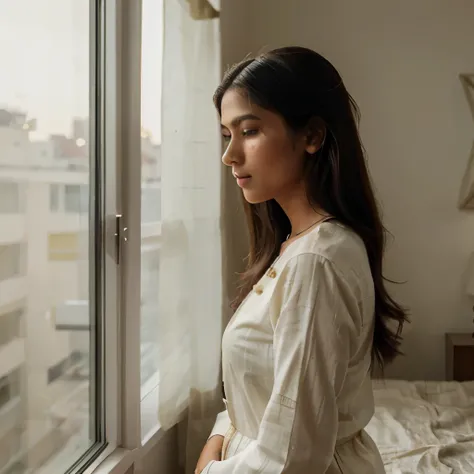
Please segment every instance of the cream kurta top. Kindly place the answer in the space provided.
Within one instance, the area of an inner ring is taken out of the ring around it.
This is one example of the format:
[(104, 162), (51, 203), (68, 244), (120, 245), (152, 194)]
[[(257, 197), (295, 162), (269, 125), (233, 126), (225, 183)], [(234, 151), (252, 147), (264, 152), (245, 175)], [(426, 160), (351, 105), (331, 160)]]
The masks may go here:
[(375, 411), (370, 374), (371, 354), (374, 326), (374, 287), (365, 246), (355, 233), (336, 221), (328, 221), (291, 243), (257, 284), (238, 309), (225, 330), (222, 343), (223, 373), (227, 410), (219, 415), (211, 435), (226, 435), (223, 460), (210, 462), (202, 474), (327, 474), (331, 473), (358, 474), (379, 474), (385, 472), (376, 446), (364, 430)]

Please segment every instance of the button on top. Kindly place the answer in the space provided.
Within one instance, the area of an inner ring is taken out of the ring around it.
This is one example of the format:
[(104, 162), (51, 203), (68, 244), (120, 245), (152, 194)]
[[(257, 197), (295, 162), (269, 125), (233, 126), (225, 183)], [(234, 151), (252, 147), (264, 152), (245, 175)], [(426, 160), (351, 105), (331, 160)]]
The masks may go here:
[(253, 288), (255, 292), (259, 295), (261, 295), (263, 292), (263, 287), (260, 285), (255, 285)]
[(276, 279), (277, 274), (276, 270), (272, 267), (268, 270), (267, 275), (267, 276), (274, 279), (275, 277)]

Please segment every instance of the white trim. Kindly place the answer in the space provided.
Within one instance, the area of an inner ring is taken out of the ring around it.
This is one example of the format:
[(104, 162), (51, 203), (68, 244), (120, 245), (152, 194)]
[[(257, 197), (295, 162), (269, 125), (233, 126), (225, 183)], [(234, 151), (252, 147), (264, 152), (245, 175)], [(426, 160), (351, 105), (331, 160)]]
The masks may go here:
[(135, 461), (136, 457), (136, 452), (120, 448), (107, 448), (84, 472), (83, 474), (124, 474), (128, 471)]
[(105, 166), (105, 193), (104, 197), (105, 217), (105, 270), (104, 274), (105, 286), (104, 338), (105, 380), (105, 438), (109, 445), (106, 452), (110, 453), (121, 444), (122, 436), (121, 416), (122, 412), (120, 326), (120, 304), (118, 296), (120, 292), (120, 267), (116, 261), (116, 216), (120, 208), (120, 167), (118, 161), (119, 157), (121, 129), (118, 113), (118, 103), (120, 73), (118, 66), (121, 38), (120, 34), (119, 15), (120, 3), (116, 0), (104, 0), (103, 39), (101, 64), (103, 68), (102, 75), (103, 79), (102, 90), (103, 134), (103, 147)]
[(134, 450), (141, 447), (140, 408), (140, 329), (139, 317), (141, 302), (140, 286), (141, 236), (141, 167), (137, 159), (141, 153), (141, 22), (142, 4), (141, 0), (116, 3), (120, 13), (121, 41), (117, 48), (120, 53), (121, 95), (119, 103), (119, 112), (122, 132), (121, 139), (121, 148), (117, 151), (120, 155), (124, 231), (121, 258), (122, 266), (121, 309), (122, 338), (121, 353), (126, 355), (122, 360), (123, 382), (121, 386), (123, 401), (122, 447)]
[(85, 470), (83, 474), (123, 474), (127, 473), (130, 467), (147, 455), (161, 440), (166, 433), (166, 431), (160, 428), (158, 428), (149, 436), (141, 448), (134, 450), (128, 450), (121, 448), (113, 449), (115, 450), (108, 449), (101, 454), (97, 459), (89, 468)]

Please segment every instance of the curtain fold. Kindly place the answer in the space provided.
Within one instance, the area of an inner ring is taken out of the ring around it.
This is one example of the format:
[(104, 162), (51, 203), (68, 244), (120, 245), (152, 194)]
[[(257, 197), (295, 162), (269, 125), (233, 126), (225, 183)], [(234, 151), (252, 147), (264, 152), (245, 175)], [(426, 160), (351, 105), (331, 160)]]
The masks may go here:
[(219, 17), (219, 12), (212, 4), (209, 0), (186, 0), (189, 5), (189, 10), (192, 18), (196, 20), (211, 19)]
[[(195, 21), (177, 0), (164, 0), (164, 31), (162, 111), (162, 236), (160, 255), (159, 314), (158, 338), (160, 375), (158, 413), (159, 421), (165, 430), (182, 421), (186, 421), (185, 447), (181, 453), (186, 462), (186, 472), (192, 473), (200, 451), (208, 435), (222, 402), (220, 379), (220, 347), (224, 315), (223, 309), (228, 303), (223, 282), (222, 247), (222, 187), (221, 141), (217, 118), (212, 102), (212, 95), (221, 78), (219, 19)], [(191, 1), (197, 6), (206, 3)]]

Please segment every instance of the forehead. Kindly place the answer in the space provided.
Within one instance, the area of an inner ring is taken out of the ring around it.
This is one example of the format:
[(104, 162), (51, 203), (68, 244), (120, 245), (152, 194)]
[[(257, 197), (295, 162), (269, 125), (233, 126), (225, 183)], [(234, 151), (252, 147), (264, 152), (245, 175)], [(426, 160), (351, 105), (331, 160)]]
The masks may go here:
[(241, 89), (230, 89), (224, 94), (221, 105), (221, 121), (223, 125), (230, 126), (233, 120), (241, 116), (249, 114), (257, 115), (260, 119), (267, 111), (263, 109), (250, 101), (247, 93)]

